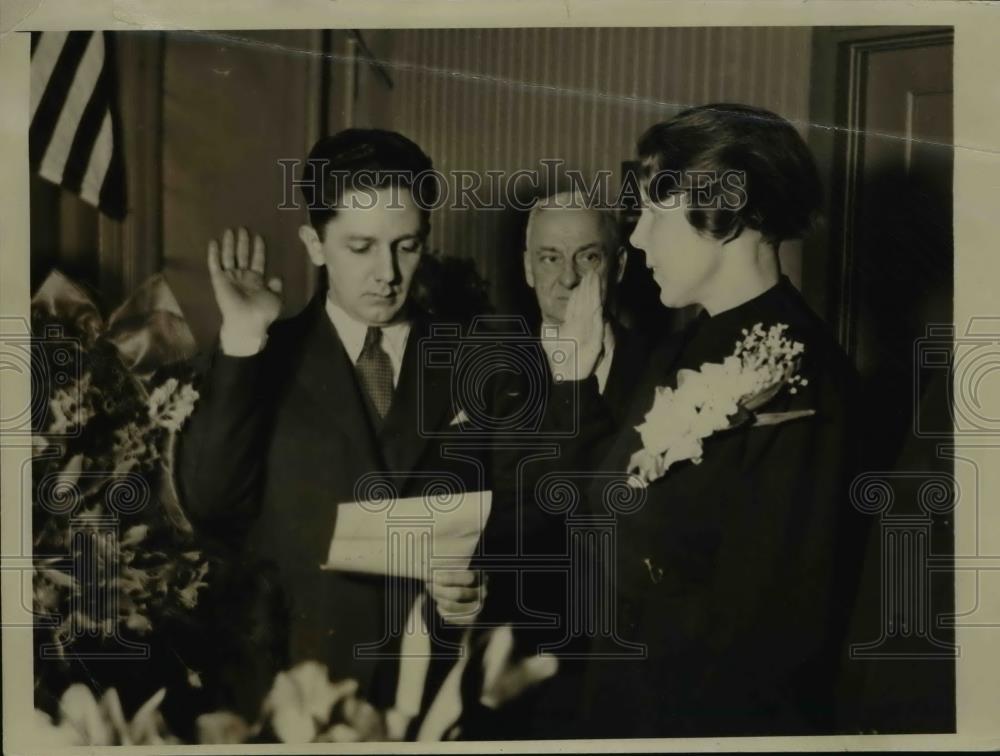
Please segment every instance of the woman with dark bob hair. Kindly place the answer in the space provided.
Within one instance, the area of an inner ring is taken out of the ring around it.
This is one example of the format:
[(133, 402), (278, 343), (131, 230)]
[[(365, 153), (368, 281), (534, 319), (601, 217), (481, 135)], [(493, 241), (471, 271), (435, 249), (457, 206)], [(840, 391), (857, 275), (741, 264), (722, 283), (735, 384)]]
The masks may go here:
[(601, 438), (606, 424), (591, 369), (601, 348), (596, 342), (599, 283), (586, 279), (573, 296), (561, 336), (578, 342), (574, 365), (552, 368), (574, 389), (582, 432), (568, 451), (581, 469), (603, 472), (587, 498), (596, 513), (607, 515), (613, 485), (630, 484), (636, 506), (616, 508), (614, 557), (594, 554), (595, 567), (615, 587), (614, 607), (596, 607), (615, 621), (596, 636), (588, 664), (584, 717), (596, 736), (711, 736), (833, 732), (836, 728), (836, 680), (847, 619), (852, 607), (863, 536), (846, 491), (853, 469), (854, 373), (842, 351), (779, 268), (778, 245), (807, 234), (820, 202), (820, 185), (810, 152), (792, 125), (770, 112), (744, 105), (714, 104), (691, 109), (651, 128), (639, 139), (644, 207), (630, 242), (643, 251), (665, 307), (700, 305), (703, 312), (687, 329), (663, 342), (637, 385), (634, 405), (624, 431)]

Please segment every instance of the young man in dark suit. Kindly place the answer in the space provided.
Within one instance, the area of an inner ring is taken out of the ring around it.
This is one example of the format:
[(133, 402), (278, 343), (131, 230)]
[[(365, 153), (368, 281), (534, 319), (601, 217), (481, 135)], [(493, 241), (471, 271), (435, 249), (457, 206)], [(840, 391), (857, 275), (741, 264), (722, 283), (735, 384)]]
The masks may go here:
[[(458, 633), (475, 617), (486, 591), (476, 571), (437, 571), (426, 581), (325, 570), (340, 503), (364, 499), (382, 481), (400, 497), (419, 496), (437, 481), (475, 491), (486, 487), (481, 465), (448, 458), (428, 432), (447, 428), (454, 415), (449, 382), (426, 372), (420, 358), (421, 340), (433, 337), (429, 324), (411, 304), (408, 294), (427, 239), (434, 184), (415, 178), (431, 170), (431, 161), (412, 141), (390, 131), (351, 129), (320, 140), (310, 153), (304, 190), (310, 222), (300, 228), (300, 238), (313, 265), (323, 268), (329, 285), (300, 314), (280, 322), (281, 282), (265, 277), (266, 253), (263, 240), (242, 230), (208, 246), (208, 271), (223, 321), (219, 341), (179, 451), (179, 475), (187, 507), (199, 522), (226, 529), (238, 544), (243, 560), (275, 575), (285, 612), (277, 636), (249, 653), (246, 700), (260, 700), (278, 670), (311, 658), (327, 664), (334, 679), (357, 678), (361, 694), (387, 714), (388, 738), (412, 736), (456, 654)], [(424, 634), (404, 631), (407, 621), (425, 624)]]

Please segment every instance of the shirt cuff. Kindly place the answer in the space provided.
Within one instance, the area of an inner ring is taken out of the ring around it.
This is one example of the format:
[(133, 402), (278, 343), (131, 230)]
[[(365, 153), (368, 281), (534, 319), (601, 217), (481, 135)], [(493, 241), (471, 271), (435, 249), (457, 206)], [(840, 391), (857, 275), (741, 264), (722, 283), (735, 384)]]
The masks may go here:
[(261, 337), (228, 331), (224, 327), (220, 332), (220, 345), (222, 353), (227, 356), (238, 357), (246, 357), (255, 355), (263, 351), (268, 338), (266, 333)]

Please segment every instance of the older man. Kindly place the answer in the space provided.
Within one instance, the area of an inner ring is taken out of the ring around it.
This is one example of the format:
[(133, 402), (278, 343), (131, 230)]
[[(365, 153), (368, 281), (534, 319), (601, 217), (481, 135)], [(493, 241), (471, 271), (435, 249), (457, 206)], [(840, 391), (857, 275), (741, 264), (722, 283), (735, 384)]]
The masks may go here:
[[(487, 534), (492, 552), (513, 555), (516, 569), (505, 568), (491, 575), (491, 598), (487, 603), (487, 621), (510, 623), (518, 657), (541, 662), (541, 654), (556, 654), (559, 670), (555, 676), (500, 713), (469, 712), (465, 722), (466, 735), (479, 738), (534, 738), (573, 737), (582, 683), (581, 657), (587, 653), (588, 640), (570, 627), (569, 618), (584, 608), (573, 604), (571, 585), (576, 578), (568, 563), (567, 512), (555, 512), (536, 497), (536, 484), (544, 474), (559, 474), (569, 464), (561, 457), (539, 460), (525, 459), (514, 452), (506, 465), (498, 464), (495, 477), (494, 516)], [(558, 193), (536, 201), (529, 214), (522, 259), (527, 283), (535, 292), (541, 320), (537, 334), (546, 354), (567, 346), (560, 336), (570, 296), (589, 272), (597, 271), (602, 285), (604, 322), (603, 347), (594, 374), (611, 423), (618, 427), (628, 410), (633, 380), (645, 366), (648, 353), (642, 341), (614, 319), (610, 307), (624, 270), (626, 252), (620, 241), (616, 220), (610, 212), (585, 205), (576, 194)], [(486, 658), (498, 653), (496, 638), (486, 644)], [(553, 380), (547, 359), (540, 368)]]
[(534, 290), (541, 315), (541, 338), (543, 347), (554, 344), (566, 314), (566, 307), (571, 294), (588, 271), (595, 270), (600, 276), (605, 294), (605, 321), (603, 350), (595, 371), (599, 388), (616, 420), (624, 416), (629, 400), (631, 378), (644, 366), (647, 353), (641, 341), (622, 326), (611, 314), (610, 303), (614, 301), (614, 288), (622, 280), (626, 259), (626, 251), (619, 238), (617, 222), (609, 211), (587, 206), (573, 192), (562, 192), (540, 199), (531, 209), (526, 229), (523, 258), (526, 283)]

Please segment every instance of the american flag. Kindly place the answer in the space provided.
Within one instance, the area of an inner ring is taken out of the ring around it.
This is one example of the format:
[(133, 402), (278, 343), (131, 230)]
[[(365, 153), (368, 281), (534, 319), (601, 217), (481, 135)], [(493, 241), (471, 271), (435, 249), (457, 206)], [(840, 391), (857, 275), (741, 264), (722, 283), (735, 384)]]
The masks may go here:
[(32, 169), (45, 179), (60, 185), (113, 218), (123, 218), (126, 211), (124, 171), (117, 99), (117, 79), (112, 35), (107, 32), (82, 31), (63, 32), (32, 33), (29, 150)]

